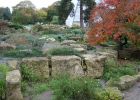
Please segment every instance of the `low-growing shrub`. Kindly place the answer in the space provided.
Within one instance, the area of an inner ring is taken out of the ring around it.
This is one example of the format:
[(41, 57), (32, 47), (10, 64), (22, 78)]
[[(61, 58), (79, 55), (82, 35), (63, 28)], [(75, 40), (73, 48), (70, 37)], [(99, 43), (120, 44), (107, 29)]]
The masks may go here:
[(17, 30), (19, 29), (23, 29), (24, 27), (22, 25), (14, 23), (10, 24), (9, 23), (8, 27), (13, 28)]
[(48, 50), (47, 54), (48, 56), (61, 55), (65, 56), (66, 55), (79, 55), (79, 52), (73, 49), (74, 48), (64, 47), (58, 47), (60, 48), (55, 48)]
[(7, 57), (20, 58), (28, 57), (32, 57), (37, 56), (35, 57), (43, 56), (43, 55), (42, 51), (36, 50), (38, 49), (28, 50), (21, 50), (15, 49), (17, 50), (12, 50), (5, 52), (1, 55), (5, 56), (3, 57)]
[(5, 65), (0, 64), (0, 100), (5, 100), (6, 88), (6, 74), (9, 70), (9, 68)]
[(24, 81), (33, 82), (39, 80), (39, 77), (35, 74), (33, 70), (29, 69), (29, 66), (27, 66), (23, 64), (19, 67), (22, 69), (20, 69), (22, 77), (22, 78)]
[(107, 61), (106, 62), (104, 72), (103, 78), (106, 80), (108, 80), (112, 79), (116, 80), (120, 77), (126, 75), (135, 75), (137, 73), (136, 70), (135, 65), (129, 64), (121, 65), (116, 61), (112, 59), (111, 59)]

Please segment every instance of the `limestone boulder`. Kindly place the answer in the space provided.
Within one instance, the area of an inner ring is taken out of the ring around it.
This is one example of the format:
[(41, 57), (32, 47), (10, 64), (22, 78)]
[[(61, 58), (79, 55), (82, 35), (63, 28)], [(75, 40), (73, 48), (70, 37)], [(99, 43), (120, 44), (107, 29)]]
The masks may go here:
[(87, 76), (90, 76), (96, 78), (101, 77), (103, 74), (104, 66), (106, 58), (106, 56), (99, 56), (95, 55), (85, 54), (86, 55), (82, 55), (84, 59), (83, 63), (83, 67), (86, 68), (86, 72)]
[(116, 59), (117, 59), (117, 52), (115, 51), (108, 51), (104, 52), (97, 52), (98, 55), (102, 55), (107, 57), (107, 59), (113, 59), (111, 58)]
[(66, 45), (75, 44), (77, 42), (73, 40), (65, 40), (60, 44), (62, 45)]
[(6, 96), (7, 100), (23, 100), (23, 97), (21, 91), (21, 85), (20, 87), (21, 81), (21, 75), (19, 70), (13, 70), (15, 71), (8, 72), (7, 76), (6, 77), (6, 89), (7, 87), (6, 93), (7, 91)]
[(7, 63), (8, 67), (9, 66), (11, 70), (15, 70), (18, 69), (19, 61), (17, 60), (8, 60)]
[(140, 82), (140, 72), (136, 75), (133, 76), (136, 78), (136, 81)]
[(5, 42), (0, 42), (0, 50), (11, 50), (16, 49), (16, 46)]
[(81, 47), (82, 48), (75, 48), (73, 49), (81, 53), (86, 53), (86, 50), (85, 49)]
[(60, 74), (67, 73), (71, 75), (72, 76), (82, 76), (84, 74), (81, 64), (81, 58), (76, 56), (53, 56), (52, 59), (52, 75), (54, 76)]
[(49, 72), (48, 59), (45, 57), (33, 57), (31, 58), (23, 58), (21, 62), (20, 67), (27, 67), (27, 69), (28, 69), (37, 76), (38, 79), (39, 77), (39, 80), (43, 80), (48, 78), (49, 76), (49, 74), (50, 70)]
[(128, 89), (134, 85), (136, 83), (137, 79), (135, 77), (128, 75), (126, 75), (119, 78), (118, 86), (120, 90), (124, 90)]

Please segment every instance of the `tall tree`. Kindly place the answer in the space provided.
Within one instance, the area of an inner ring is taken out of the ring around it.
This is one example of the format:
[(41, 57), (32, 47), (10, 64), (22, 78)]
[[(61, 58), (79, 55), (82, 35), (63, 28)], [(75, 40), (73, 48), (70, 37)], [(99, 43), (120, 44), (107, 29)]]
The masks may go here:
[(65, 24), (65, 22), (68, 16), (72, 10), (74, 5), (73, 4), (71, 1), (73, 0), (61, 0), (60, 5), (58, 9), (59, 19), (59, 23), (61, 24)]
[(30, 1), (26, 0), (27, 1), (21, 1), (20, 3), (13, 7), (12, 20), (17, 23), (24, 24), (31, 24), (35, 22), (35, 17), (36, 19), (35, 15), (36, 17), (35, 12), (35, 8), (34, 4)]
[(83, 22), (88, 23), (90, 13), (93, 8), (96, 4), (95, 0), (80, 0), (80, 25), (83, 29), (84, 26)]
[(50, 23), (53, 19), (54, 16), (58, 16), (58, 8), (60, 4), (60, 1), (57, 1), (55, 2), (50, 6), (46, 9), (47, 13), (47, 22), (49, 22)]
[(7, 6), (4, 10), (3, 14), (4, 20), (11, 20), (11, 15), (12, 15), (9, 8)]
[(118, 42), (120, 46), (120, 49), (122, 49), (123, 45), (125, 45), (127, 42), (127, 38), (128, 38), (135, 44), (136, 40), (137, 42), (139, 41), (140, 43), (140, 36), (139, 31), (134, 31), (136, 27), (137, 30), (139, 30), (140, 26), (140, 0), (103, 0), (103, 2), (101, 3), (93, 9), (91, 16), (90, 23), (91, 21), (91, 28), (89, 32), (88, 31), (89, 42), (92, 44), (97, 44), (106, 41), (110, 38), (112, 38)]

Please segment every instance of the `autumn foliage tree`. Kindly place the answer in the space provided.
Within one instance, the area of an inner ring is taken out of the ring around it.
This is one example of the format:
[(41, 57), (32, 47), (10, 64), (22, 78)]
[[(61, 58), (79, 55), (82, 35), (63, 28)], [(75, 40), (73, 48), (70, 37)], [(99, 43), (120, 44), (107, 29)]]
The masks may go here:
[[(140, 42), (140, 0), (104, 0), (92, 10), (90, 20), (90, 29), (88, 33), (88, 39), (90, 43), (95, 45), (96, 44), (104, 42), (111, 38), (112, 38), (123, 46), (123, 44), (127, 43), (127, 39), (129, 39), (133, 42), (131, 43), (138, 44), (136, 43)], [(125, 42), (121, 42), (122, 39)]]

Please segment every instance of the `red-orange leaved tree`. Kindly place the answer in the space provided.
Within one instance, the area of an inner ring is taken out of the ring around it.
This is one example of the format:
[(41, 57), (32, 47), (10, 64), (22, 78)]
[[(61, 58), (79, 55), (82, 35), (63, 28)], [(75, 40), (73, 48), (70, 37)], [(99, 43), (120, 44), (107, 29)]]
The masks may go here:
[[(88, 39), (91, 44), (97, 44), (106, 41), (110, 38), (112, 38), (115, 40), (119, 41), (122, 37), (123, 36), (125, 36), (131, 40), (132, 40), (133, 43), (137, 43), (140, 39), (140, 34), (139, 36), (140, 30), (140, 0), (104, 0), (92, 10), (90, 20), (90, 29), (88, 33)], [(125, 37), (124, 40), (126, 39)]]

